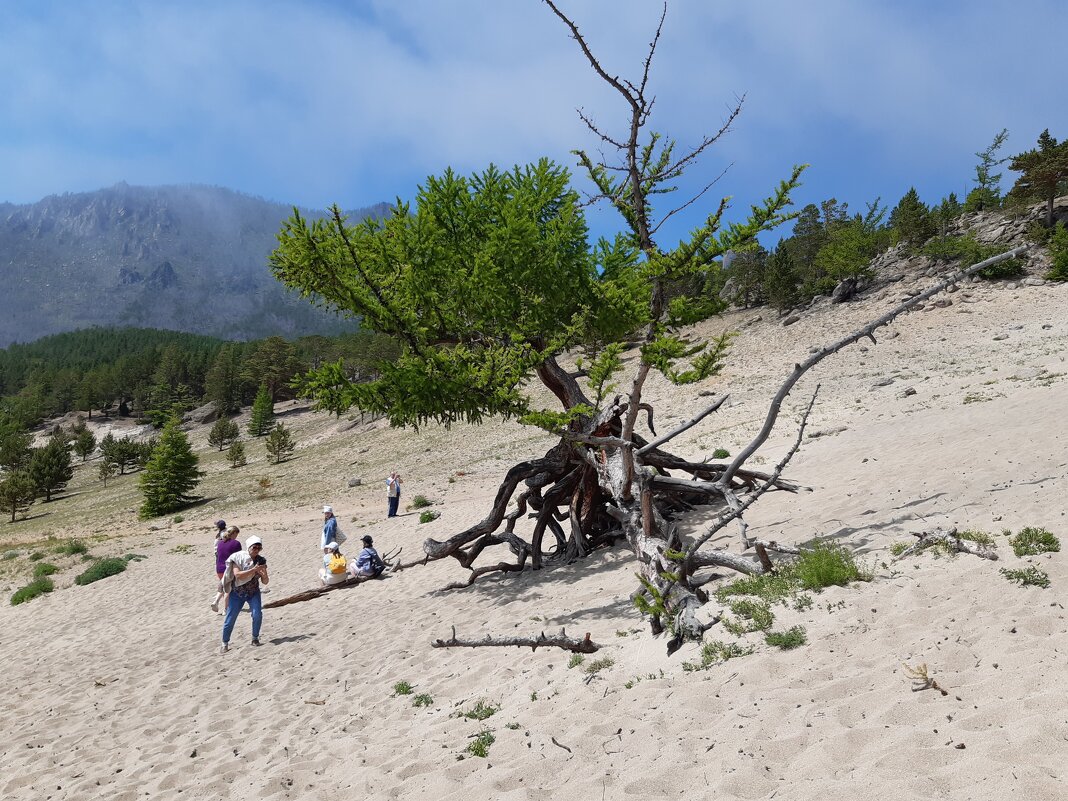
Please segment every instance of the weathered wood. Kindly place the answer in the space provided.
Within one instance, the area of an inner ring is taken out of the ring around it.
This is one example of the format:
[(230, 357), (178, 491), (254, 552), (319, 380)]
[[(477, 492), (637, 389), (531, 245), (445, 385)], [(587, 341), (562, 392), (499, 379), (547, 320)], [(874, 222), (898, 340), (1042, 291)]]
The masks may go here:
[(263, 605), (262, 609), (271, 609), (311, 600), (334, 590), (347, 589), (369, 580), (373, 577), (350, 577), (345, 582), (329, 585), (325, 585), (279, 599)]
[(936, 529), (934, 531), (918, 533), (912, 532), (912, 536), (918, 537), (918, 541), (893, 559), (894, 562), (923, 551), (930, 547), (941, 544), (955, 552), (965, 553), (985, 559), (994, 561), (998, 560), (998, 555), (994, 549), (964, 539), (957, 535), (957, 528), (952, 528), (948, 530)]
[(563, 627), (557, 635), (547, 635), (542, 631), (537, 637), (497, 637), (487, 636), (479, 640), (457, 639), (455, 626), (452, 626), (452, 637), (446, 640), (438, 639), (431, 643), (433, 648), (466, 647), (530, 647), (533, 651), (540, 647), (555, 647), (577, 653), (588, 654), (594, 653), (603, 647), (591, 640), (589, 632), (581, 640), (567, 636)]

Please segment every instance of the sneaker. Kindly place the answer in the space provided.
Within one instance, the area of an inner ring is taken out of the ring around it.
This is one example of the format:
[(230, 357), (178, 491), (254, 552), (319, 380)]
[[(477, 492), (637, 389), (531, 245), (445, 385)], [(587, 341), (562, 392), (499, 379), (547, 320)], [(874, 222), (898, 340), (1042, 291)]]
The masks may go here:
[(213, 601), (211, 604), (211, 610), (216, 613), (220, 610), (219, 609), (218, 601)]
[(251, 642), (252, 647), (253, 646), (260, 646), (261, 644), (258, 638), (253, 638)]
[(223, 643), (220, 650), (220, 653), (226, 653), (229, 651), (229, 647), (228, 643)]

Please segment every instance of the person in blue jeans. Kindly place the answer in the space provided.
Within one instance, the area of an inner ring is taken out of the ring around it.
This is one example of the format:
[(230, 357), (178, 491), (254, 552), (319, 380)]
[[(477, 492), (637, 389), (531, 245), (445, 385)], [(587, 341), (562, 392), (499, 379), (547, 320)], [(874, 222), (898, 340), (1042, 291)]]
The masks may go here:
[(262, 620), (261, 581), (264, 586), (269, 583), (267, 561), (262, 555), (263, 546), (261, 538), (253, 536), (246, 541), (246, 550), (231, 555), (227, 560), (227, 568), (223, 580), (224, 586), (229, 588), (229, 597), (223, 627), (221, 653), (229, 651), (229, 641), (239, 613), (247, 602), (252, 618), (252, 646), (260, 646), (259, 636)]
[(387, 517), (393, 517), (397, 516), (401, 491), (401, 475), (394, 470), (387, 479), (387, 487), (388, 509)]

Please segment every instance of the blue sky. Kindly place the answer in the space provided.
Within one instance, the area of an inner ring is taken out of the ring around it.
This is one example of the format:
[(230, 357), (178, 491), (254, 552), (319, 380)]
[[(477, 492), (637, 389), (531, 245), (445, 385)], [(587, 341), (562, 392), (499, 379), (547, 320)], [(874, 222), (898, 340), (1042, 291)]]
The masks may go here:
[[(207, 183), (317, 209), (335, 202), (350, 208), (412, 195), (424, 176), (450, 166), (462, 172), (550, 157), (572, 165), (571, 148), (598, 146), (574, 112), (580, 105), (608, 130), (621, 131), (626, 119), (619, 97), (596, 80), (560, 22), (538, 0), (349, 0), (188, 0), (161, 2), (6, 0), (0, 36), (0, 201), (31, 202), (49, 194), (90, 190), (125, 180), (132, 184)], [(714, 192), (733, 195), (736, 216), (762, 197), (797, 163), (811, 163), (797, 205), (837, 196), (858, 211), (876, 195), (892, 205), (913, 184), (928, 203), (968, 189), (978, 152), (1004, 127), (1011, 132), (1005, 155), (1029, 148), (1043, 127), (1059, 138), (1068, 137), (1068, 94), (1061, 55), (1068, 13), (1064, 0), (765, 0), (673, 0), (651, 80), (659, 114), (653, 125), (686, 144), (719, 127), (736, 95), (747, 96), (741, 118), (692, 176), (696, 184), (733, 165)], [(611, 74), (636, 77), (661, 4), (650, 0), (563, 0)], [(704, 216), (695, 208), (670, 235)]]

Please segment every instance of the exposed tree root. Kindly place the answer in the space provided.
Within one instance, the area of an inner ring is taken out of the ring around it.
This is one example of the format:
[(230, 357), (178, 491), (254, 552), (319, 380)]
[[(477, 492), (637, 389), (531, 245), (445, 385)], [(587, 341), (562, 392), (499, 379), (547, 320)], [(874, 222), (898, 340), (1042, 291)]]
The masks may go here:
[(452, 626), (452, 635), (448, 640), (438, 639), (432, 643), (432, 647), (439, 648), (462, 647), (530, 647), (533, 651), (540, 647), (555, 647), (577, 653), (588, 654), (597, 652), (601, 646), (591, 640), (589, 632), (582, 640), (567, 636), (563, 627), (557, 635), (547, 635), (543, 632), (535, 637), (518, 637), (496, 638), (489, 636), (478, 640), (458, 639), (456, 635), (455, 626)]

